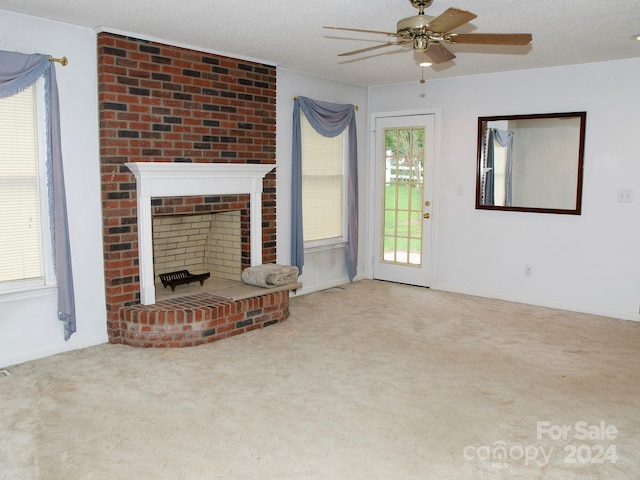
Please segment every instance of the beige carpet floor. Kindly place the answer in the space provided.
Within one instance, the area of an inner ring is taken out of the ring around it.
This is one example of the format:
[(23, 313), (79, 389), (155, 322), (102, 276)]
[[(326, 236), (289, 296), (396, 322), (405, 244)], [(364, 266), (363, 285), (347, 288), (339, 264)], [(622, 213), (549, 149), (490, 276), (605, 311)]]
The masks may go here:
[(291, 315), (286, 322), (205, 346), (170, 350), (139, 349), (118, 345), (102, 345), (9, 367), (10, 376), (0, 377), (0, 479), (217, 479), (387, 479), (632, 479), (640, 476), (640, 323), (624, 321), (368, 280), (291, 299)]

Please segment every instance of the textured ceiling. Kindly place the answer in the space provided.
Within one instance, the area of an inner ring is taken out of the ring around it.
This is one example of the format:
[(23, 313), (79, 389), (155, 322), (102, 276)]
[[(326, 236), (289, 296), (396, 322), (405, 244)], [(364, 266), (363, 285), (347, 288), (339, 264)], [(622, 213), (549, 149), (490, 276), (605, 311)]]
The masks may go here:
[[(325, 30), (323, 26), (348, 27), (395, 32), (398, 19), (418, 14), (409, 0), (320, 0), (316, 2), (297, 0), (101, 0), (0, 0), (0, 10), (12, 11), (72, 24), (176, 44), (257, 61), (359, 85), (367, 86), (418, 81), (422, 70), (415, 64), (419, 57), (410, 47), (391, 47), (352, 57), (337, 57), (338, 53), (363, 48), (387, 41), (387, 37), (381, 35)], [(425, 79), (640, 57), (640, 41), (631, 40), (632, 35), (640, 33), (640, 3), (636, 0), (544, 0), (528, 1), (506, 0), (435, 0), (425, 13), (435, 17), (451, 6), (478, 14), (476, 19), (454, 31), (470, 33), (533, 33), (533, 43), (525, 47), (471, 46), (457, 45), (447, 47), (458, 56), (454, 61), (423, 69)]]

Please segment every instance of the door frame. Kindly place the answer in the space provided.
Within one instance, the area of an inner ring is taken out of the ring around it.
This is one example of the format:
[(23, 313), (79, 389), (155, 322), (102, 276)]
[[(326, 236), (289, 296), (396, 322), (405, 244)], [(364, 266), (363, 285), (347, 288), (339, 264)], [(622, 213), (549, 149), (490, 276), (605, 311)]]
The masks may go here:
[(374, 249), (374, 235), (379, 234), (375, 230), (375, 222), (376, 206), (381, 200), (376, 194), (375, 161), (376, 163), (376, 135), (375, 126), (379, 118), (396, 117), (404, 117), (422, 115), (433, 115), (434, 121), (434, 143), (432, 204), (431, 208), (432, 216), (432, 228), (430, 245), (431, 259), (429, 267), (430, 287), (435, 288), (437, 277), (437, 247), (439, 210), (439, 181), (440, 145), (441, 130), (440, 126), (441, 110), (435, 109), (424, 109), (377, 112), (370, 114), (368, 134), (367, 171), (367, 191), (366, 218), (367, 224), (366, 261), (367, 278), (372, 279), (373, 275), (374, 256), (376, 253)]

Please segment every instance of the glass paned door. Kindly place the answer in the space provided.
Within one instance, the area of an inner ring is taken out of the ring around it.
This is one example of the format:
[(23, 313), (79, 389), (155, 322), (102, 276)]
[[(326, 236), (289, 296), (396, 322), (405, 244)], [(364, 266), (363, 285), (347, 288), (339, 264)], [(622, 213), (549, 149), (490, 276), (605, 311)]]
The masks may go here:
[(434, 147), (434, 114), (405, 116), (380, 117), (375, 120), (376, 156), (376, 199), (374, 216), (373, 277), (379, 279), (424, 286), (428, 286), (430, 281), (431, 216), (432, 212), (431, 197), (433, 177)]

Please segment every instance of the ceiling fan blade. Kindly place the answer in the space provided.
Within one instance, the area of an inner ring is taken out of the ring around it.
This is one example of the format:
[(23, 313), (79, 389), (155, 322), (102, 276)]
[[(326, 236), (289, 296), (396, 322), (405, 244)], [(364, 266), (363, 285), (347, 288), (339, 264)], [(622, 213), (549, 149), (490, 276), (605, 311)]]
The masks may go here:
[(450, 39), (447, 39), (448, 43), (455, 44), (476, 44), (499, 45), (528, 45), (532, 40), (532, 34), (527, 34), (462, 34), (449, 34)]
[(457, 57), (454, 54), (439, 43), (430, 44), (425, 52), (425, 54), (433, 63), (437, 64), (446, 62), (452, 60)]
[(341, 27), (333, 27), (325, 26), (322, 28), (328, 29), (346, 31), (359, 32), (366, 33), (381, 34), (389, 36), (400, 37), (398, 36), (401, 36), (394, 32), (388, 32), (372, 30), (361, 29)]
[(431, 31), (439, 33), (446, 33), (478, 17), (477, 15), (471, 12), (454, 8), (449, 8), (430, 22), (428, 27)]
[(407, 41), (395, 42), (389, 42), (382, 44), (357, 50), (341, 53), (337, 56), (347, 56), (366, 52), (378, 49), (387, 47), (407, 44), (412, 42), (412, 39)]

